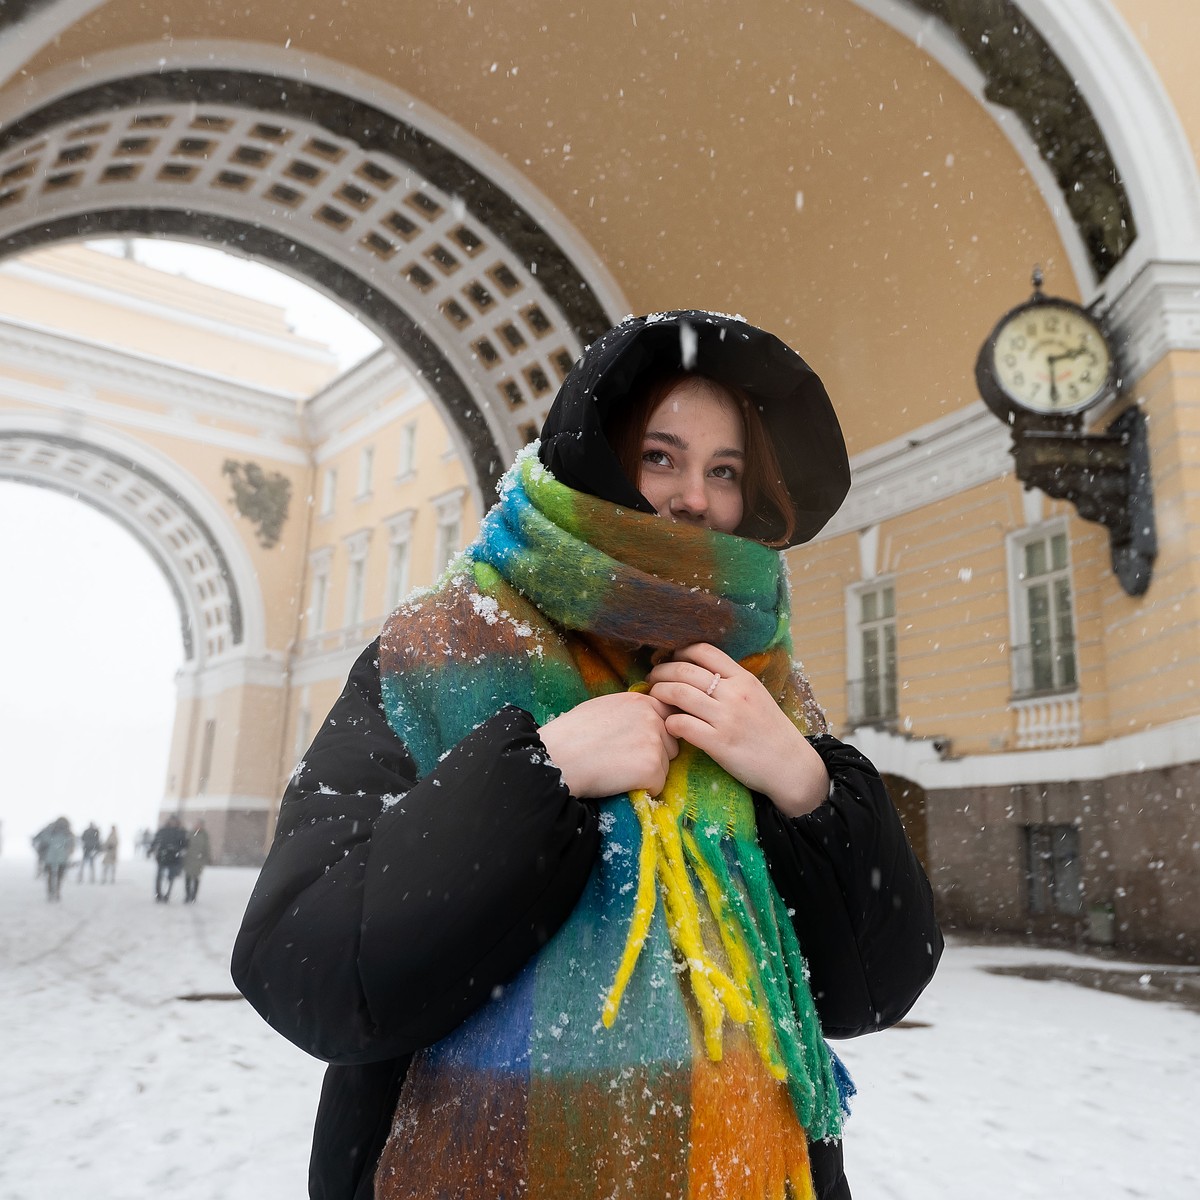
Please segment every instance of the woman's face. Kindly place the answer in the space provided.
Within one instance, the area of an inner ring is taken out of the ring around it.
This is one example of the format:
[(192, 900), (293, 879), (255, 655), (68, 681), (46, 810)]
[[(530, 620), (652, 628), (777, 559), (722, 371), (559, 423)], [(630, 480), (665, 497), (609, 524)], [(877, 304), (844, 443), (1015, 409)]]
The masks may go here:
[(741, 524), (743, 509), (742, 480), (745, 467), (744, 424), (735, 403), (703, 381), (688, 379), (675, 386), (651, 413), (641, 450), (638, 489), (660, 514), (730, 534)]

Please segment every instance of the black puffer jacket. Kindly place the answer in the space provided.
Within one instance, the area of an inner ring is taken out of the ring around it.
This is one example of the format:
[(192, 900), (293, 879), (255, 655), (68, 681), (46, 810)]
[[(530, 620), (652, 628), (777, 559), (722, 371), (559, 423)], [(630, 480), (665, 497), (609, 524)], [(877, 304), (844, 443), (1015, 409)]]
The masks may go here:
[[(235, 982), (263, 1016), (295, 1044), (330, 1063), (317, 1118), (310, 1177), (311, 1196), (324, 1200), (367, 1200), (411, 1053), (450, 1033), (499, 985), (513, 978), (573, 911), (599, 848), (598, 807), (571, 795), (545, 756), (533, 718), (508, 706), (483, 723), (422, 779), (382, 712), (376, 645), (364, 652), (283, 798), (275, 840), (247, 910), (232, 960)], [(834, 782), (828, 802), (804, 818), (786, 819), (765, 798), (755, 797), (759, 836), (777, 887), (792, 910), (825, 1033), (844, 1038), (886, 1027), (903, 1017), (931, 977), (942, 949), (929, 887), (875, 769), (857, 752), (828, 735), (812, 739)], [(646, 379), (687, 367), (742, 390), (758, 410), (776, 450), (795, 515), (794, 543), (812, 538), (838, 507), (850, 482), (845, 446), (829, 399), (817, 375), (784, 342), (735, 318), (690, 311), (630, 319), (598, 339), (568, 374), (542, 431), (541, 458), (562, 483), (619, 504), (654, 511), (622, 472), (604, 431), (629, 395)], [(848, 1198), (839, 1145), (813, 1146), (814, 1176), (822, 1200)], [(772, 532), (771, 515), (750, 514), (741, 533), (758, 538)]]
[[(270, 1024), (300, 1047), (330, 1063), (316, 1120), (309, 1193), (320, 1200), (366, 1200), (411, 1053), (449, 1033), (500, 984), (512, 978), (566, 918), (582, 892), (599, 845), (596, 805), (570, 795), (556, 770), (529, 752), (542, 746), (533, 719), (521, 709), (506, 707), (472, 733), (418, 783), (414, 765), (382, 714), (376, 643), (364, 652), (284, 796), (274, 843), (251, 899), (232, 957), (235, 983)], [(903, 1017), (931, 977), (942, 948), (929, 888), (876, 771), (860, 754), (828, 735), (812, 739), (834, 782), (829, 801), (804, 818), (785, 819), (766, 799), (755, 797), (760, 839), (809, 961), (814, 995), (828, 1037), (849, 1037), (886, 1027)], [(816, 1144), (812, 1152), (820, 1197), (848, 1197), (838, 1146)]]

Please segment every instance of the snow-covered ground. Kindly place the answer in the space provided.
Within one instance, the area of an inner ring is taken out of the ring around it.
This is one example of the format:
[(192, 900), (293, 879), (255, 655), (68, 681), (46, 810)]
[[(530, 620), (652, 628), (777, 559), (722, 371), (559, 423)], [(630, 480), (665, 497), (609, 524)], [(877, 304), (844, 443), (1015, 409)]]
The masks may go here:
[[(210, 868), (195, 906), (154, 904), (151, 864), (122, 861), (116, 886), (65, 881), (62, 903), (50, 906), (27, 858), (0, 859), (0, 1045), (0, 1200), (45, 1200), (66, 1196), (119, 1200), (296, 1200), (304, 1195), (308, 1141), (322, 1067), (279, 1038), (239, 999), (183, 997), (232, 995), (226, 964), (254, 872)], [(903, 1028), (838, 1046), (861, 1089), (848, 1131), (848, 1169), (856, 1200), (1088, 1200), (1143, 1196), (1164, 1200), (1193, 1200), (1200, 1195), (1195, 1109), (1200, 1098), (1200, 1014), (1169, 1003), (1153, 1003), (1063, 983), (989, 974), (984, 967), (1067, 963), (1149, 970), (1133, 964), (1099, 963), (1067, 952), (953, 943), (937, 977)]]

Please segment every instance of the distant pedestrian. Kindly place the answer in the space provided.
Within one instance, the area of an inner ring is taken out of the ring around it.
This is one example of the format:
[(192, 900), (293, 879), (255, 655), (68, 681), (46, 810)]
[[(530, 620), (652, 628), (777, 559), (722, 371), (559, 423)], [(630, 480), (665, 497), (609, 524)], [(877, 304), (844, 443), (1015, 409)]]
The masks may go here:
[(45, 845), (44, 861), (47, 878), (47, 897), (49, 901), (60, 901), (62, 880), (74, 851), (76, 839), (65, 816), (59, 818), (50, 826)]
[(171, 888), (180, 871), (183, 855), (187, 847), (188, 838), (186, 832), (181, 826), (178, 816), (172, 814), (154, 836), (150, 847), (158, 865), (155, 886), (155, 898), (157, 902), (169, 902)]
[(103, 852), (101, 878), (102, 883), (115, 883), (115, 874), (118, 855), (119, 842), (116, 825), (112, 825), (103, 845)]
[(45, 858), (50, 836), (56, 823), (52, 822), (45, 826), (34, 835), (31, 840), (36, 856), (35, 879), (39, 878), (45, 870)]
[(185, 882), (185, 903), (190, 903), (196, 900), (201, 874), (205, 866), (211, 864), (211, 852), (210, 839), (205, 827), (203, 820), (199, 820), (194, 831), (190, 835), (183, 860), (183, 867)]
[(90, 822), (80, 836), (81, 857), (79, 869), (78, 882), (83, 883), (85, 870), (89, 872), (91, 882), (96, 882), (95, 860), (101, 850), (101, 832), (94, 822)]

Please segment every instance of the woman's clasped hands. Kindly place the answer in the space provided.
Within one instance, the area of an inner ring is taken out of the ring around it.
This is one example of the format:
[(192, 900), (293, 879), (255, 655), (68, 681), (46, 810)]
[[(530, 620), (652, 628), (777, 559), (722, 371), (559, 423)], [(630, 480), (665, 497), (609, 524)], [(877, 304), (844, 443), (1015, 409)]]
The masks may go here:
[(722, 650), (705, 642), (678, 649), (672, 658), (655, 666), (647, 676), (649, 693), (619, 693), (589, 700), (541, 727), (543, 741), (571, 793), (579, 797), (606, 797), (639, 788), (658, 794), (681, 739), (703, 751), (748, 788), (766, 795), (785, 816), (800, 816), (813, 810), (827, 797), (830, 779), (820, 757), (759, 681)]

